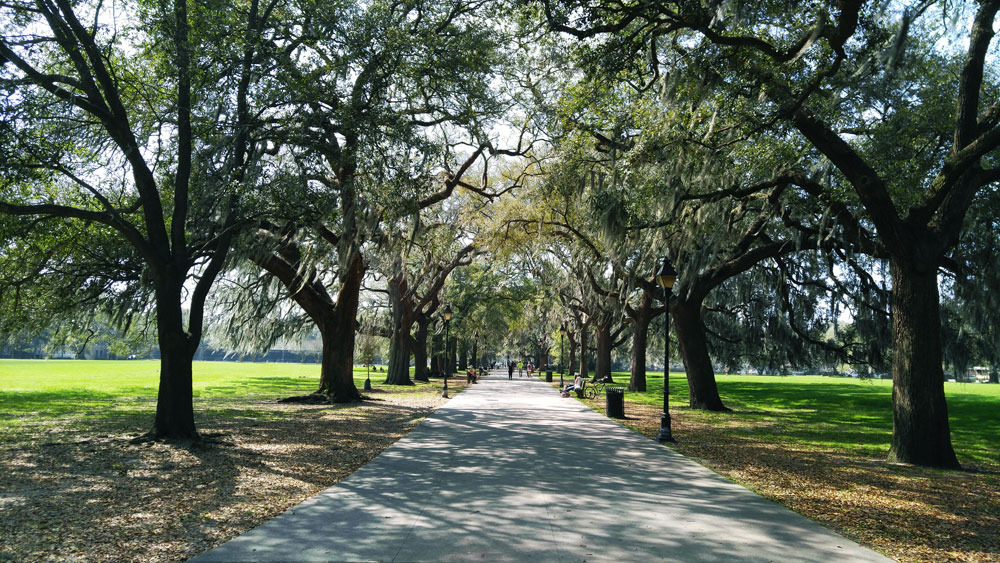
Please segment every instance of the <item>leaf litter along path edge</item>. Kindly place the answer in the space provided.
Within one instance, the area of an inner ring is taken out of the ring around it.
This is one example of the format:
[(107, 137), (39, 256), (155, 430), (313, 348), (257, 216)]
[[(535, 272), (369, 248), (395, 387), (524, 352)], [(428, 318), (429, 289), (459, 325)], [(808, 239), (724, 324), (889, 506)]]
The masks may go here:
[[(255, 527), (344, 478), (400, 438), (443, 402), (438, 384), (428, 386), (375, 389), (369, 402), (346, 405), (308, 405), (278, 404), (275, 399), (241, 399), (233, 397), (195, 400), (200, 432), (208, 438), (204, 444), (190, 446), (160, 443), (131, 443), (137, 430), (148, 424), (156, 401), (149, 400), (149, 413), (133, 416), (89, 417), (84, 413), (54, 421), (39, 415), (23, 422), (0, 443), (0, 561), (119, 561), (152, 562), (184, 560)], [(448, 385), (457, 391), (466, 385), (453, 379)]]
[(886, 561), (883, 557), (729, 481), (674, 452), (606, 418), (574, 400), (560, 398), (552, 387), (535, 379), (514, 380), (493, 376), (456, 397), (422, 422), (413, 432), (343, 481), (254, 530), (196, 558), (195, 562), (233, 560), (439, 560), (443, 559), (540, 560), (823, 560)]

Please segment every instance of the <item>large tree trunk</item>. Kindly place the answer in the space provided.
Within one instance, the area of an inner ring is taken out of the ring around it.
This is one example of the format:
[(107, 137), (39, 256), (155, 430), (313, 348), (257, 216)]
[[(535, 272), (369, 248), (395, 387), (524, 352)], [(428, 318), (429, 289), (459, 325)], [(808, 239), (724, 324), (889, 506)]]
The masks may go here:
[(444, 334), (431, 334), (431, 353), (432, 375), (439, 376), (443, 374), (445, 361), (443, 349), (444, 345)]
[(455, 337), (449, 335), (447, 346), (448, 347), (446, 358), (445, 373), (450, 376), (455, 373), (455, 367), (457, 362), (458, 344)]
[(583, 379), (589, 378), (588, 358), (587, 351), (587, 328), (585, 324), (580, 331), (579, 344), (580, 348), (579, 359), (579, 372)]
[(421, 315), (416, 322), (417, 327), (413, 341), (413, 353), (415, 366), (413, 379), (416, 381), (425, 382), (429, 382), (427, 345), (428, 343), (428, 334), (430, 322), (430, 318), (425, 315)]
[(632, 318), (633, 324), (633, 333), (629, 390), (635, 392), (643, 392), (647, 391), (646, 372), (649, 326), (654, 315), (653, 310), (654, 299), (652, 293), (648, 291), (643, 291), (639, 306)]
[(646, 356), (648, 345), (648, 332), (649, 320), (642, 324), (637, 320), (634, 326), (630, 370), (630, 379), (628, 390), (635, 392), (645, 392), (647, 389), (646, 374)]
[(596, 360), (595, 379), (612, 381), (611, 366), (611, 321), (603, 321), (596, 324), (595, 329), (596, 349)]
[(184, 326), (181, 303), (181, 283), (162, 283), (168, 288), (157, 288), (156, 301), (158, 341), (161, 361), (158, 396), (153, 429), (148, 436), (155, 439), (185, 439), (196, 440), (200, 437), (195, 426), (193, 410), (193, 377), (192, 362), (198, 343), (192, 341)]
[(569, 358), (565, 365), (569, 366), (569, 374), (571, 377), (576, 373), (575, 370), (577, 365), (576, 360), (576, 348), (577, 344), (576, 342), (575, 333), (571, 332), (567, 332), (567, 335), (569, 343)]
[(389, 280), (387, 285), (392, 311), (392, 331), (389, 346), (389, 363), (384, 383), (388, 385), (413, 385), (409, 372), (410, 354), (410, 332), (413, 322), (411, 309), (406, 294), (408, 287), (404, 277), (396, 277)]
[(413, 385), (409, 372), (410, 354), (410, 336), (398, 328), (393, 330), (389, 345), (389, 361), (386, 378), (383, 384), (392, 385)]
[(290, 292), (292, 297), (315, 323), (321, 334), (323, 346), (320, 380), (316, 394), (324, 395), (332, 402), (343, 403), (363, 400), (353, 381), (353, 361), (356, 330), (356, 317), (364, 271), (364, 263), (360, 252), (355, 250), (347, 258), (348, 266), (340, 277), (340, 287), (336, 302), (331, 298), (323, 284), (318, 281), (311, 272), (304, 272), (300, 269), (298, 248), (289, 246), (276, 253), (259, 253), (251, 256), (252, 260), (278, 278)]
[[(353, 344), (344, 338), (344, 330), (338, 321), (332, 319), (321, 326), (322, 348), (320, 383), (317, 393), (325, 396), (332, 402), (342, 403), (360, 401), (361, 396), (353, 382), (353, 362), (345, 369), (343, 357), (353, 358)], [(345, 379), (350, 376), (349, 385)]]
[(362, 397), (354, 383), (353, 372), (353, 362), (355, 339), (355, 323), (364, 271), (363, 260), (360, 252), (355, 251), (350, 258), (349, 266), (342, 279), (342, 285), (335, 305), (320, 326), (323, 343), (323, 354), (320, 383), (318, 393), (327, 395), (332, 403), (344, 403), (361, 401)]
[(675, 299), (671, 306), (671, 312), (673, 319), (681, 357), (684, 363), (689, 387), (689, 406), (693, 409), (713, 411), (730, 411), (723, 403), (719, 394), (711, 360), (709, 355), (704, 326), (701, 317), (702, 301), (699, 297), (686, 300)]
[(960, 467), (952, 447), (943, 380), (939, 301), (936, 267), (918, 268), (907, 264), (904, 259), (895, 257), (890, 261), (893, 280), (892, 307), (893, 337), (893, 434), (888, 459), (892, 461), (935, 467), (954, 468)]

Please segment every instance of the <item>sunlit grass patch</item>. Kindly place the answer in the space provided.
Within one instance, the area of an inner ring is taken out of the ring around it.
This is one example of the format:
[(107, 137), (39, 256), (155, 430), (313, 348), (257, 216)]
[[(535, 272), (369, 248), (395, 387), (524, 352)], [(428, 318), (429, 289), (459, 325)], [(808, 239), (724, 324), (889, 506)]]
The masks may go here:
[[(19, 434), (29, 429), (33, 431), (62, 432), (87, 429), (102, 432), (143, 431), (152, 425), (159, 382), (159, 360), (78, 361), (74, 360), (0, 360), (0, 441), (19, 441)], [(282, 415), (268, 408), (254, 408), (253, 401), (272, 402), (280, 398), (311, 393), (318, 388), (320, 368), (317, 364), (216, 362), (193, 362), (193, 393), (196, 422), (204, 418), (245, 417), (271, 420)], [(393, 393), (418, 394), (440, 394), (440, 381), (407, 387), (384, 386)], [(371, 371), (374, 398), (383, 392), (384, 372)], [(368, 375), (366, 368), (354, 368), (355, 385), (361, 390)]]
[[(831, 449), (860, 456), (884, 456), (889, 448), (892, 430), (892, 382), (888, 380), (860, 380), (847, 378), (814, 376), (783, 376), (717, 375), (718, 388), (724, 402), (733, 412), (712, 413), (688, 409), (688, 384), (683, 374), (670, 374), (670, 402), (672, 410), (686, 411), (686, 416), (717, 426), (720, 432), (730, 428), (741, 428), (740, 432), (767, 432), (775, 439), (805, 448)], [(1000, 385), (945, 382), (953, 444), (960, 461), (965, 464), (999, 464), (996, 428), (1000, 414)], [(662, 404), (663, 377), (647, 373), (647, 391), (643, 393), (626, 393), (627, 400), (652, 406)], [(628, 381), (628, 373), (615, 373), (616, 381)]]

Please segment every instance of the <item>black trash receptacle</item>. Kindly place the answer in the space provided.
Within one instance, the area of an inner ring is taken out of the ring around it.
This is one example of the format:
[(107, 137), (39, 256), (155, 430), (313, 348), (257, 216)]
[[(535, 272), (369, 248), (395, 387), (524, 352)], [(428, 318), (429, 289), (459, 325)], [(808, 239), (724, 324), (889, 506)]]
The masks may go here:
[(548, 382), (552, 382), (553, 378), (553, 372), (550, 370), (546, 370), (545, 375), (545, 381)]
[(606, 404), (606, 413), (608, 417), (621, 419), (625, 418), (624, 409), (624, 386), (616, 386), (610, 385), (605, 388)]

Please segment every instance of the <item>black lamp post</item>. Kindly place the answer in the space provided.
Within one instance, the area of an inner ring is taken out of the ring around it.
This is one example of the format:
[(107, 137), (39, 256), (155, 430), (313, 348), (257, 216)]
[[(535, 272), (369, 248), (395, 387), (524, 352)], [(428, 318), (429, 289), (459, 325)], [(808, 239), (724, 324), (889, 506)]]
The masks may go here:
[(559, 330), (560, 338), (560, 388), (564, 388), (564, 381), (563, 377), (564, 367), (564, 348), (563, 343), (566, 332), (565, 324), (561, 325)]
[(660, 432), (657, 438), (660, 443), (676, 442), (671, 433), (671, 422), (669, 412), (669, 299), (677, 274), (667, 256), (664, 256), (658, 270), (655, 275), (657, 283), (663, 290), (663, 300), (665, 308), (665, 348), (663, 406), (663, 411), (661, 418)]
[(442, 312), (445, 323), (446, 330), (445, 353), (445, 363), (444, 376), (443, 391), (442, 398), (448, 398), (448, 378), (450, 371), (450, 364), (451, 362), (448, 343), (449, 329), (450, 320), (452, 319), (453, 315), (450, 305), (446, 305)]

